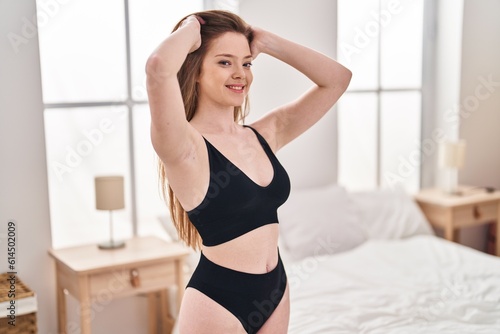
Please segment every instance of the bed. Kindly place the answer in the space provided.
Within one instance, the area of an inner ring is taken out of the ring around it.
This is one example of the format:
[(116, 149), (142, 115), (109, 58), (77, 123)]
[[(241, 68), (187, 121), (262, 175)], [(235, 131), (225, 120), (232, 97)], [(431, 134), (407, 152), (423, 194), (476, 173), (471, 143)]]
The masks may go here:
[(293, 192), (288, 202), (280, 210), (281, 245), (280, 252), (284, 258), (290, 283), (291, 307), (289, 334), (324, 333), (461, 333), (500, 333), (500, 258), (439, 238), (433, 232), (425, 218), (410, 196), (400, 189), (350, 193), (335, 184), (327, 187), (298, 190)]
[(348, 192), (342, 186), (334, 185), (305, 189), (293, 189), (289, 199), (279, 210), (280, 228), (280, 252), (285, 265), (290, 286), (291, 311), (290, 315), (289, 334), (364, 333), (404, 334), (409, 333), (464, 333), (487, 334), (500, 333), (500, 258), (445, 240), (436, 236), (412, 198), (400, 189), (388, 189), (365, 192)]

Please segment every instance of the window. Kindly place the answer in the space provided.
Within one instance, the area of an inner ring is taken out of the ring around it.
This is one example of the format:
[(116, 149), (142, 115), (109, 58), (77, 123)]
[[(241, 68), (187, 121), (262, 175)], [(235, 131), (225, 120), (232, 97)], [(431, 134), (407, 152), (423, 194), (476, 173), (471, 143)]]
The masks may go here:
[(409, 192), (418, 191), (420, 181), (420, 150), (422, 82), (422, 46), (424, 19), (423, 12), (424, 0), (362, 0), (358, 1), (338, 0), (338, 60), (353, 71), (353, 77), (349, 89), (339, 102), (338, 114), (339, 134), (339, 171), (338, 182), (351, 190), (366, 190), (382, 187), (402, 186)]
[(157, 177), (156, 156), (150, 144), (149, 129), (150, 122), (145, 81), (145, 65), (147, 58), (158, 44), (167, 36), (180, 18), (192, 12), (202, 10), (204, 1), (171, 1), (109, 0), (104, 2), (95, 0), (64, 2), (37, 0), (37, 13), (39, 32), (48, 172), (53, 247), (57, 248), (86, 243), (93, 243), (109, 239), (109, 213), (95, 210), (94, 176), (116, 174), (125, 176), (126, 209), (113, 212), (115, 238), (127, 238), (133, 235), (166, 234), (157, 217), (168, 215), (168, 209), (161, 199)]

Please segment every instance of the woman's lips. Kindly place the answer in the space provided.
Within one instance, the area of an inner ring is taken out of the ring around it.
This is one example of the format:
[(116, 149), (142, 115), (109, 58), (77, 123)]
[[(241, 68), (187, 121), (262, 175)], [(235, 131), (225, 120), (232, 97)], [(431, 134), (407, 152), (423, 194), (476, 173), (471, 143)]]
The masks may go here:
[(226, 85), (227, 88), (236, 93), (243, 93), (245, 89), (244, 90), (245, 86), (243, 85)]

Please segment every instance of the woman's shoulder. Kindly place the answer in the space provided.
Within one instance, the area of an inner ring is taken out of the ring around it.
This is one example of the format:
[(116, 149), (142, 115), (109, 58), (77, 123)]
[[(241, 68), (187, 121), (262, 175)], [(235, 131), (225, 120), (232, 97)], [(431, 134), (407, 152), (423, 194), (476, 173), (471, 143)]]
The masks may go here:
[(256, 134), (264, 139), (269, 146), (273, 152), (276, 152), (278, 148), (277, 141), (277, 136), (276, 127), (270, 119), (264, 117), (256, 121), (247, 125), (246, 126), (252, 129)]

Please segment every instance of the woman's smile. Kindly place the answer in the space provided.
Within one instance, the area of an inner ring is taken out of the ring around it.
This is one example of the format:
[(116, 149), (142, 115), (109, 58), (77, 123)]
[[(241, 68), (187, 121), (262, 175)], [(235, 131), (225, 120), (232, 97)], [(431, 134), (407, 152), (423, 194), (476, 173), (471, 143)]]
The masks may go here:
[(240, 84), (237, 84), (233, 85), (227, 85), (225, 86), (233, 92), (239, 94), (241, 94), (245, 92), (245, 85)]

